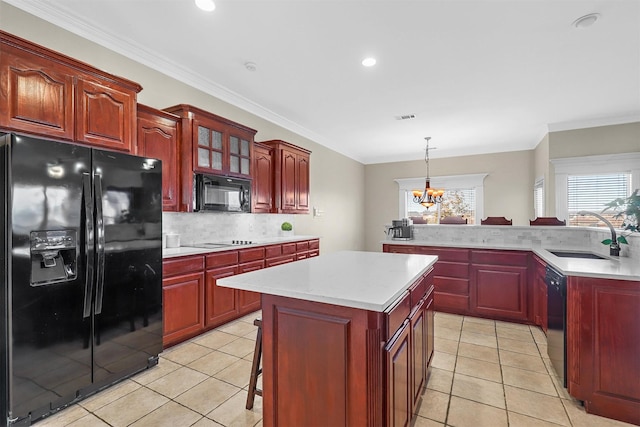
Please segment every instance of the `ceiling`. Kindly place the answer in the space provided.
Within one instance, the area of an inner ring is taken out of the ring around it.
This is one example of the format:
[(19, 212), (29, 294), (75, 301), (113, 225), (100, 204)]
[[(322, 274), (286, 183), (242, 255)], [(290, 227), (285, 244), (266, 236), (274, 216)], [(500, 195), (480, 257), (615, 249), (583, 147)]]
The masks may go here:
[[(431, 136), (432, 158), (531, 149), (550, 131), (640, 121), (640, 2), (636, 0), (468, 0), (216, 0), (216, 10), (209, 13), (198, 10), (190, 0), (3, 0), (8, 3), (160, 71), (365, 164), (424, 158), (425, 137)], [(572, 24), (578, 17), (597, 12), (601, 17), (592, 27), (577, 29)], [(361, 60), (373, 55), (378, 63), (369, 69), (362, 66)], [(245, 63), (254, 62), (256, 70), (248, 71)], [(397, 120), (401, 115), (416, 115), (409, 120)]]

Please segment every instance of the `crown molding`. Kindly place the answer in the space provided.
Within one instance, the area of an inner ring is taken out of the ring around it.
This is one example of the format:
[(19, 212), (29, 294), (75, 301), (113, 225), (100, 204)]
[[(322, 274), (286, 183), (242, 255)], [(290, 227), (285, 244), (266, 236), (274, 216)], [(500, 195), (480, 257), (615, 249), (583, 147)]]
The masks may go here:
[(572, 121), (553, 123), (548, 124), (547, 127), (549, 132), (554, 132), (572, 130), (596, 127), (615, 125), (640, 122), (640, 113), (635, 114), (624, 116), (614, 117)]

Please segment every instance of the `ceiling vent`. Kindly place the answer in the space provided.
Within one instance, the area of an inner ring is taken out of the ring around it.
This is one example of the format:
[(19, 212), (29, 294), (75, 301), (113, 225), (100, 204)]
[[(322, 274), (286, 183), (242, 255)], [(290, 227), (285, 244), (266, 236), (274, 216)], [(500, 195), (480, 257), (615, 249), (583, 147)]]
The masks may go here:
[(407, 114), (405, 115), (400, 115), (395, 117), (397, 121), (398, 120), (408, 120), (413, 119), (416, 117), (415, 114)]

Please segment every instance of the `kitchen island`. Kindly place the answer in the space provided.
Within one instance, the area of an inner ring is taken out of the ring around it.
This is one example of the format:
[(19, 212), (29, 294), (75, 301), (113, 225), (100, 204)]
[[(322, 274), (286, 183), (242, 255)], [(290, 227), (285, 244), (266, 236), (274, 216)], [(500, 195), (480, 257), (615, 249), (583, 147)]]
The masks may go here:
[(438, 258), (434, 256), (347, 251), (335, 253), (219, 280), (219, 285), (262, 294), (263, 358), (263, 426), (291, 425), (318, 426), (356, 426), (407, 425), (410, 421), (428, 375), (428, 365), (433, 349), (433, 266)]

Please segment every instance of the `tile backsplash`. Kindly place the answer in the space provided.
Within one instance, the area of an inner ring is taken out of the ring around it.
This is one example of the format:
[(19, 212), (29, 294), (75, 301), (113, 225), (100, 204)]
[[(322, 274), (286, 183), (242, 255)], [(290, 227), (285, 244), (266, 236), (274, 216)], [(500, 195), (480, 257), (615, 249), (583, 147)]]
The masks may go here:
[(195, 243), (216, 242), (225, 241), (234, 239), (259, 241), (265, 239), (282, 236), (280, 225), (286, 221), (292, 224), (295, 232), (294, 215), (278, 214), (221, 213), (200, 212), (196, 213), (179, 213), (163, 212), (163, 233), (180, 233), (180, 246), (188, 246)]
[[(550, 249), (570, 249), (595, 252), (604, 255), (609, 255), (609, 247), (600, 242), (611, 237), (610, 230), (585, 227), (541, 227), (519, 226), (477, 226), (455, 225), (414, 225), (414, 240), (441, 245), (448, 243), (457, 246), (482, 246), (502, 248), (521, 248), (525, 249), (537, 246)], [(621, 256), (640, 259), (640, 233), (624, 234), (630, 244), (621, 244)]]

